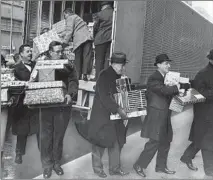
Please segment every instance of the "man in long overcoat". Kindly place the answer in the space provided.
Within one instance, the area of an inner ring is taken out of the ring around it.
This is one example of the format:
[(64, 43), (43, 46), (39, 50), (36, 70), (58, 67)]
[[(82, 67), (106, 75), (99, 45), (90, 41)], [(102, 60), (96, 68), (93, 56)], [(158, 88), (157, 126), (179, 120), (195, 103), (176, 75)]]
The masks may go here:
[[(211, 50), (208, 56), (209, 60), (209, 64), (203, 69), (196, 74), (194, 81), (194, 88), (206, 98), (206, 101), (202, 103), (198, 103), (194, 104), (194, 120), (192, 124), (189, 140), (193, 143), (189, 146), (184, 154), (189, 154), (191, 158), (192, 159), (200, 149), (202, 154), (205, 174), (208, 176), (213, 176), (213, 50)], [(189, 148), (192, 147), (194, 148)]]
[(102, 2), (101, 3), (101, 11), (97, 13), (96, 22), (95, 20), (94, 29), (94, 38), (95, 52), (96, 62), (95, 60), (96, 74), (96, 81), (97, 79), (99, 74), (102, 69), (106, 69), (109, 65), (109, 61), (108, 60), (110, 52), (111, 41), (112, 31), (112, 25), (113, 13), (113, 9), (111, 6), (112, 3), (108, 1), (104, 1)]
[[(33, 110), (28, 108), (27, 106), (23, 105), (23, 101), (25, 96), (24, 93), (24, 89), (16, 91), (14, 95), (13, 93), (12, 95), (17, 98), (17, 106), (10, 108), (13, 108), (12, 113), (13, 111), (12, 134), (17, 135), (16, 154), (15, 162), (19, 164), (23, 163), (22, 162), (22, 157), (25, 153), (26, 144), (28, 135), (35, 134), (36, 132), (38, 136), (39, 127), (38, 114), (37, 110)], [(21, 60), (20, 63), (16, 64), (14, 69), (14, 73), (16, 80), (23, 81), (29, 81), (30, 79), (31, 73), (35, 65), (35, 63), (31, 61), (32, 57), (31, 46), (25, 44), (21, 46), (20, 45), (19, 52)]]
[(166, 54), (161, 54), (156, 57), (156, 61), (154, 65), (158, 67), (157, 71), (154, 72), (149, 78), (147, 84), (147, 115), (144, 120), (142, 127), (141, 133), (141, 137), (148, 138), (150, 139), (145, 145), (144, 149), (136, 162), (133, 167), (138, 175), (145, 177), (144, 169), (148, 166), (157, 151), (156, 172), (162, 172), (168, 174), (174, 174), (175, 172), (168, 169), (167, 166), (167, 160), (168, 154), (170, 147), (170, 143), (172, 140), (173, 135), (171, 123), (171, 112), (169, 108), (170, 103), (173, 96), (179, 94), (179, 85), (164, 85), (164, 78), (170, 67), (169, 61), (171, 61)]
[[(92, 143), (92, 164), (94, 172), (99, 176), (103, 178), (107, 176), (103, 170), (102, 157), (104, 153), (105, 148), (108, 148), (109, 158), (109, 171), (110, 175), (119, 175), (123, 176), (128, 174), (121, 169), (120, 158), (121, 150), (126, 141), (126, 128), (123, 122), (127, 118), (126, 114), (122, 108), (118, 106), (113, 96), (113, 94), (117, 93), (116, 86), (116, 79), (120, 78), (123, 70), (126, 63), (126, 55), (121, 52), (113, 52), (111, 59), (111, 66), (101, 72), (98, 78), (96, 85), (96, 91), (89, 124), (88, 137)], [(119, 113), (122, 119), (113, 121), (110, 120), (110, 116), (113, 112), (113, 114)]]

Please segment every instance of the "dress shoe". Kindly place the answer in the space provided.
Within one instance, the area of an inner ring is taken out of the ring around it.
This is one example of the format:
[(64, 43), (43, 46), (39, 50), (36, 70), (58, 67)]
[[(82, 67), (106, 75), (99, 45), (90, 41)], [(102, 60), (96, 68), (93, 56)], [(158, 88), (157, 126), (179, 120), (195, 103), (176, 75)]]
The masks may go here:
[(59, 174), (59, 176), (64, 174), (64, 172), (60, 165), (54, 165), (53, 169), (56, 173), (58, 176)]
[(186, 164), (189, 169), (193, 171), (198, 171), (198, 168), (193, 165), (192, 160), (191, 162), (187, 162), (181, 161)]
[(45, 168), (43, 172), (43, 177), (46, 179), (51, 177), (52, 173), (52, 168)]
[(156, 172), (170, 174), (175, 174), (177, 172), (173, 171), (172, 171), (167, 168), (156, 168)]
[(143, 177), (146, 177), (146, 175), (143, 170), (139, 165), (135, 165), (134, 163), (133, 168), (136, 172), (137, 174)]
[(119, 168), (115, 170), (110, 170), (109, 173), (111, 176), (114, 175), (125, 176), (129, 174), (129, 172), (125, 172), (121, 169)]
[(87, 74), (83, 74), (82, 79), (82, 80), (87, 81), (88, 81)]
[(22, 155), (18, 154), (16, 154), (15, 161), (15, 163), (20, 164), (22, 164)]
[(98, 176), (102, 178), (106, 178), (107, 177), (106, 173), (102, 170), (98, 171), (94, 171), (94, 173), (98, 175)]

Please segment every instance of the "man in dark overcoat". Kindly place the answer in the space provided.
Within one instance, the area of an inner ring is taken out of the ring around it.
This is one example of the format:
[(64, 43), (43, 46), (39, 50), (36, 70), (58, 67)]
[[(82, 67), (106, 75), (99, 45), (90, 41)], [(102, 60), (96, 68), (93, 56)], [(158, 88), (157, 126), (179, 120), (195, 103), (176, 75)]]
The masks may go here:
[[(11, 107), (11, 112), (13, 112), (13, 116), (12, 129), (12, 133), (17, 136), (16, 151), (16, 155), (15, 162), (19, 164), (23, 163), (22, 162), (22, 157), (25, 153), (26, 144), (28, 135), (35, 134), (33, 133), (38, 133), (39, 129), (38, 114), (37, 110), (29, 109), (27, 106), (23, 105), (23, 101), (25, 96), (24, 93), (24, 89), (16, 91), (15, 94), (13, 94), (16, 98), (17, 102), (17, 106)], [(32, 57), (32, 53), (31, 48), (29, 45), (23, 44), (25, 45), (20, 46), (19, 51), (20, 59), (21, 59), (20, 63), (16, 64), (14, 68), (14, 75), (16, 79), (16, 80), (23, 81), (29, 81), (30, 79), (31, 73), (36, 63), (31, 61)]]
[(147, 100), (147, 114), (144, 120), (142, 127), (141, 133), (141, 137), (145, 138), (149, 138), (149, 140), (145, 145), (144, 149), (140, 155), (138, 159), (133, 166), (136, 173), (143, 177), (145, 177), (144, 169), (148, 166), (157, 151), (156, 172), (162, 172), (168, 174), (174, 174), (175, 172), (168, 169), (167, 166), (167, 160), (168, 154), (170, 147), (170, 142), (172, 141), (173, 133), (171, 123), (171, 112), (169, 108), (170, 103), (173, 96), (179, 94), (179, 84), (173, 85), (164, 85), (164, 78), (170, 67), (169, 61), (171, 61), (166, 54), (161, 54), (156, 57), (156, 61), (154, 65), (158, 68), (148, 79), (147, 86), (147, 92), (146, 96)]
[(112, 3), (108, 1), (105, 1), (101, 2), (101, 11), (96, 14), (97, 15), (96, 20), (94, 26), (94, 40), (95, 50), (95, 54), (96, 62), (95, 60), (96, 74), (96, 81), (101, 70), (108, 67), (109, 65), (109, 60), (108, 62), (110, 51), (111, 42), (112, 30), (112, 25), (113, 13), (113, 9), (111, 6)]
[(200, 149), (202, 154), (205, 174), (208, 176), (212, 176), (213, 178), (213, 51), (212, 49), (207, 57), (209, 59), (209, 63), (205, 68), (198, 72), (196, 76), (195, 77), (193, 85), (196, 90), (203, 95), (206, 99), (206, 101), (202, 103), (198, 103), (194, 104), (194, 120), (192, 124), (189, 140), (193, 143), (187, 148), (185, 153), (183, 154), (189, 154), (189, 157), (193, 158)]
[[(122, 120), (127, 120), (127, 116), (122, 108), (118, 106), (113, 96), (113, 94), (117, 93), (116, 86), (116, 79), (120, 78), (126, 63), (126, 55), (121, 52), (113, 52), (111, 59), (111, 66), (101, 72), (98, 78), (96, 85), (96, 89), (94, 101), (92, 109), (89, 127), (88, 134), (89, 138), (92, 143), (92, 164), (94, 172), (101, 178), (107, 177), (103, 169), (102, 158), (105, 148), (108, 148), (109, 158), (109, 171), (110, 175), (119, 175), (123, 176), (128, 174), (121, 169), (120, 158), (121, 150), (126, 141), (126, 128)], [(113, 112), (113, 114), (119, 113), (122, 119), (113, 121), (110, 120), (110, 116)]]
[[(65, 93), (65, 102), (68, 106), (41, 108), (40, 143), (41, 159), (43, 170), (43, 178), (50, 178), (52, 174), (53, 169), (57, 175), (63, 175), (64, 173), (60, 163), (62, 157), (64, 136), (70, 119), (71, 107), (68, 105), (72, 103), (73, 98), (77, 97), (78, 87), (78, 82), (77, 73), (74, 65), (70, 63), (66, 65), (64, 69), (59, 69), (55, 70), (55, 81), (63, 81), (66, 86)], [(63, 50), (61, 42), (54, 41), (49, 44), (48, 57), (45, 59), (52, 60), (57, 60), (62, 59), (62, 54)]]

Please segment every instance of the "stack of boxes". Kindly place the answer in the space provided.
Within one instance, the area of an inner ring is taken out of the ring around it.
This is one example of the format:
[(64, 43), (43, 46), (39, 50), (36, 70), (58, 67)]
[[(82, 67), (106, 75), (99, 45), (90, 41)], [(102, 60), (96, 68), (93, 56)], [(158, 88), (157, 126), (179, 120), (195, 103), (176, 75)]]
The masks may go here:
[(61, 81), (55, 81), (55, 71), (59, 69), (59, 70), (63, 70), (66, 69), (66, 64), (70, 63), (69, 62), (68, 60), (46, 60), (42, 61), (37, 62), (35, 67), (35, 71), (37, 71), (36, 77), (38, 80), (38, 82), (29, 82), (26, 88), (24, 103), (25, 104), (29, 106), (38, 107), (44, 106), (48, 107), (52, 106), (65, 105), (64, 103), (65, 89), (66, 88), (65, 84)]
[[(198, 102), (203, 102), (205, 101), (205, 97), (203, 96), (198, 92), (195, 89), (191, 88), (190, 89), (186, 91), (184, 90), (180, 93), (174, 97), (173, 98), (170, 104), (170, 105), (169, 109), (175, 112), (182, 112), (185, 106), (189, 104), (200, 103)], [(174, 72), (170, 71), (166, 76), (164, 82), (167, 85), (174, 85), (178, 83), (189, 83), (189, 78), (184, 78), (180, 76), (180, 73), (176, 72)]]
[[(118, 105), (123, 108), (129, 118), (134, 117), (138, 117), (144, 115), (146, 115), (146, 108), (147, 104), (145, 96), (145, 89), (136, 90), (132, 90), (134, 89), (134, 87), (131, 83), (131, 81), (129, 78), (123, 77), (125, 78), (118, 79), (116, 82), (116, 88), (118, 92), (119, 93), (114, 94), (115, 99)], [(111, 120), (121, 119), (120, 118), (120, 117), (117, 113), (116, 115), (112, 115), (110, 116)]]
[(26, 83), (25, 81), (15, 81), (15, 79), (14, 74), (12, 69), (2, 68), (1, 71), (1, 106), (4, 107), (8, 105), (10, 98), (11, 95), (12, 97), (12, 93), (8, 93), (14, 91), (19, 92), (24, 90)]

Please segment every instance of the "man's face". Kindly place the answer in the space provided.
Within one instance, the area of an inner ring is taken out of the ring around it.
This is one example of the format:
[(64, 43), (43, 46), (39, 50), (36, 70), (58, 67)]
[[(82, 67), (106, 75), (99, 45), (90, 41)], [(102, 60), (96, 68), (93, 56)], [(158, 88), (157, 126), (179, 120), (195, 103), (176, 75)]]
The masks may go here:
[(52, 51), (50, 51), (50, 55), (52, 60), (57, 60), (62, 58), (62, 50), (63, 50), (61, 45), (56, 45), (58, 46), (54, 46)]
[(32, 58), (32, 51), (30, 47), (24, 47), (23, 53), (22, 51), (20, 54), (20, 55), (24, 61), (30, 61)]
[(67, 19), (69, 15), (68, 13), (64, 13), (64, 19)]
[(166, 74), (167, 73), (169, 72), (170, 68), (171, 67), (169, 62), (167, 61), (165, 61), (159, 64), (157, 64), (158, 67), (161, 72)]
[(124, 73), (125, 69), (125, 64), (119, 64), (115, 63), (114, 66), (116, 68), (114, 68), (116, 72), (118, 75), (122, 75)]
[(213, 60), (210, 59), (209, 61), (213, 66)]

